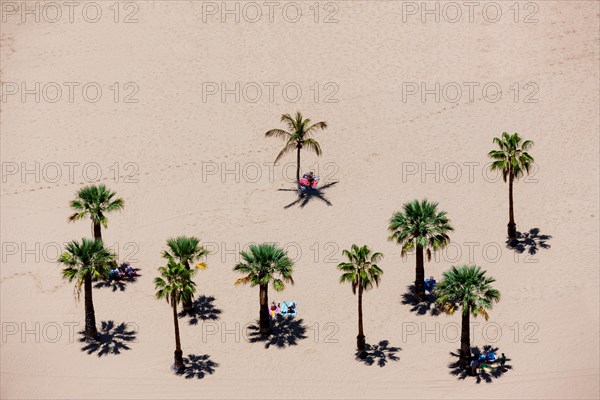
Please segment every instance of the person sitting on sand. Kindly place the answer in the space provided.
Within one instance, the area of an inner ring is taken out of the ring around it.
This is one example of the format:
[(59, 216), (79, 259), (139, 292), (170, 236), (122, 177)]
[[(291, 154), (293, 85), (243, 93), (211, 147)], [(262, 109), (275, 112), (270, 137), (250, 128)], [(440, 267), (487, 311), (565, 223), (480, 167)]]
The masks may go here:
[(307, 177), (308, 182), (308, 186), (311, 187), (312, 187), (315, 179), (314, 180), (314, 175), (312, 171), (310, 171)]
[(121, 273), (117, 267), (113, 267), (109, 272), (109, 279), (116, 280), (120, 279), (121, 277)]
[(504, 371), (504, 367), (507, 359), (504, 353), (502, 353), (502, 355), (500, 359), (500, 363), (501, 371)]
[(129, 265), (126, 266), (125, 272), (128, 277), (132, 277), (136, 275), (136, 272), (134, 268)]

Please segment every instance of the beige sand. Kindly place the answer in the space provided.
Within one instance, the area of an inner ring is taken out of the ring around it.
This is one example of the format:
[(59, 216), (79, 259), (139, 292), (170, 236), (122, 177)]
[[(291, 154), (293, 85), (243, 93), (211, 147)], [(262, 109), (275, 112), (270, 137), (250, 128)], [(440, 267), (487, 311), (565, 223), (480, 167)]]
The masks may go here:
[[(537, 2), (536, 24), (522, 22), (535, 8), (520, 4), (519, 24), (514, 22), (513, 2), (500, 2), (503, 13), (499, 22), (485, 22), (479, 7), (469, 23), (467, 7), (460, 2), (463, 18), (454, 24), (450, 7), (437, 24), (431, 15), (425, 24), (414, 14), (403, 23), (403, 2), (337, 2), (336, 23), (314, 23), (313, 2), (300, 2), (304, 14), (296, 24), (281, 18), (282, 2), (272, 24), (264, 14), (258, 23), (248, 7), (238, 23), (209, 14), (203, 23), (202, 2), (137, 2), (138, 9), (120, 7), (119, 22), (115, 23), (112, 2), (96, 2), (104, 13), (97, 23), (83, 21), (80, 6), (69, 23), (67, 6), (62, 5), (62, 20), (46, 22), (56, 15), (48, 8), (38, 24), (6, 9), (2, 25), (2, 79), (7, 97), (2, 103), (1, 395), (4, 398), (599, 398), (598, 136), (599, 7), (596, 1)], [(401, 259), (398, 245), (386, 241), (388, 218), (404, 201), (425, 197), (439, 201), (457, 230), (451, 237), (455, 246), (425, 267), (438, 278), (449, 265), (474, 262), (488, 270), (502, 292), (503, 300), (492, 310), (490, 323), (476, 327), (472, 345), (493, 344), (505, 352), (513, 369), (488, 384), (463, 381), (449, 374), (450, 352), (457, 349), (455, 329), (460, 317), (417, 315), (401, 303), (406, 287), (414, 279), (414, 256)], [(123, 292), (97, 288), (94, 293), (97, 321), (129, 322), (138, 334), (121, 353), (102, 356), (81, 352), (82, 344), (69, 338), (69, 322), (81, 324), (75, 330), (83, 328), (83, 304), (75, 304), (72, 285), (60, 280), (55, 244), (91, 235), (88, 222), (67, 224), (68, 202), (79, 188), (95, 177), (94, 164), (81, 171), (86, 163), (98, 163), (103, 181), (127, 201), (125, 212), (110, 215), (105, 241), (120, 248), (120, 259), (136, 259), (143, 276)], [(295, 285), (272, 299), (297, 301), (307, 331), (297, 345), (266, 348), (231, 335), (205, 335), (213, 327), (233, 331), (258, 317), (258, 289), (233, 286), (236, 243), (278, 241), (296, 255)], [(215, 252), (207, 258), (209, 269), (197, 275), (199, 293), (215, 297), (213, 305), (222, 312), (212, 324), (190, 325), (182, 318), (183, 354), (208, 355), (218, 366), (203, 379), (184, 379), (169, 372), (174, 347), (172, 318), (166, 303), (154, 300), (154, 279), (166, 238), (180, 234), (196, 235)], [(304, 207), (283, 208), (295, 194), (276, 190), (293, 186), (283, 178), (283, 166), (294, 161), (292, 154), (274, 169), (273, 180), (266, 174), (282, 143), (263, 137), (264, 131), (279, 125), (280, 114), (300, 110), (314, 120), (326, 120), (331, 127), (318, 136), (325, 156), (303, 155), (303, 171), (316, 162), (324, 182), (340, 181), (325, 191), (332, 207), (314, 198)], [(529, 181), (516, 184), (516, 217), (519, 230), (537, 229), (553, 238), (534, 256), (519, 255), (503, 247), (507, 222), (507, 185), (483, 179), (493, 136), (516, 131), (536, 142), (532, 151), (539, 167)], [(348, 287), (337, 284), (340, 251), (353, 243), (366, 244), (385, 254), (382, 286), (365, 295), (365, 332), (369, 343), (387, 340), (401, 349), (383, 368), (355, 362), (356, 300)], [(403, 82), (457, 82), (464, 90), (459, 102), (435, 101), (432, 94), (422, 103), (417, 94), (403, 101)], [(237, 104), (231, 94), (224, 103), (217, 94), (203, 101), (203, 82), (259, 83), (264, 96), (256, 102), (252, 84)], [(31, 87), (54, 82), (63, 87), (59, 101), (51, 83), (37, 104), (30, 93), (22, 103), (20, 94), (7, 94), (23, 81)], [(504, 96), (495, 103), (482, 97), (481, 86), (497, 82)], [(281, 95), (285, 83), (298, 83), (303, 96), (295, 103)], [(81, 92), (84, 83), (98, 82), (103, 96), (95, 104), (92, 85), (86, 101)], [(471, 103), (464, 82), (480, 83)], [(421, 168), (434, 169), (439, 162), (439, 182), (432, 173), (420, 179)], [(78, 82), (72, 104), (64, 82)], [(22, 164), (30, 169), (40, 162), (40, 172), (22, 176)], [(321, 2), (320, 22), (335, 9)], [(271, 103), (265, 81), (278, 83)], [(126, 103), (125, 96), (136, 90), (125, 83), (134, 82), (140, 90)], [(132, 12), (139, 22), (126, 24), (121, 21)], [(316, 103), (311, 87), (316, 81), (321, 89)], [(462, 167), (462, 177), (454, 183), (456, 162)], [(520, 94), (517, 102), (511, 85), (519, 82)], [(118, 103), (110, 86), (119, 81)], [(474, 163), (472, 183), (465, 163)], [(415, 327), (431, 332), (407, 335)], [(221, 177), (224, 168), (241, 171)], [(55, 178), (57, 162), (63, 176)], [(33, 331), (22, 338), (22, 327)], [(262, 176), (254, 179), (259, 164)]]

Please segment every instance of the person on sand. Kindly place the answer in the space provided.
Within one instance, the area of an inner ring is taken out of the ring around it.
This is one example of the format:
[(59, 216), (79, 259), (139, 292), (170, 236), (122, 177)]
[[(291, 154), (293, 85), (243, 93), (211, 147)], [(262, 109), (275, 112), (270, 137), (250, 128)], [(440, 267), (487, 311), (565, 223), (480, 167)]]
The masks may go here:
[(506, 362), (506, 357), (504, 353), (502, 353), (500, 360), (501, 371), (504, 371), (504, 367)]
[(473, 358), (470, 363), (470, 365), (471, 371), (470, 371), (472, 376), (476, 376), (477, 374), (477, 369), (479, 365), (479, 362), (474, 358)]
[(274, 301), (271, 303), (270, 310), (271, 316), (274, 317), (277, 309), (277, 307)]
[(312, 187), (312, 186), (314, 182), (314, 175), (312, 171), (310, 171), (307, 178), (308, 182), (308, 187)]

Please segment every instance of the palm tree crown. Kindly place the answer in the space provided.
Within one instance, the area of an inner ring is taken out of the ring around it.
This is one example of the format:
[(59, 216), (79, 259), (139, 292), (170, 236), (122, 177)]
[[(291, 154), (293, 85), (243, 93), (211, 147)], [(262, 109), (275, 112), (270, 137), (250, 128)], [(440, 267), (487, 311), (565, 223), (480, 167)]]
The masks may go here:
[(69, 282), (76, 281), (76, 288), (78, 294), (86, 276), (95, 279), (105, 279), (108, 275), (109, 265), (114, 262), (114, 254), (105, 248), (102, 241), (83, 238), (81, 242), (73, 241), (66, 245), (66, 251), (58, 257), (58, 262), (67, 266), (62, 271), (63, 278), (67, 279)]
[(354, 243), (350, 250), (343, 250), (343, 255), (347, 256), (349, 262), (340, 263), (337, 268), (344, 272), (340, 278), (340, 283), (344, 283), (348, 282), (352, 284), (352, 290), (355, 295), (359, 286), (366, 290), (379, 285), (380, 278), (383, 272), (377, 264), (384, 256), (378, 252), (373, 253), (366, 245), (359, 247)]
[(243, 261), (235, 265), (234, 270), (248, 275), (237, 280), (234, 284), (250, 284), (251, 287), (258, 285), (267, 285), (272, 282), (273, 286), (276, 291), (281, 291), (286, 287), (284, 282), (292, 284), (294, 283), (292, 276), (293, 268), (293, 262), (287, 255), (284, 250), (272, 244), (264, 243), (265, 244), (249, 245), (249, 251), (242, 251), (241, 254)]
[(489, 151), (488, 156), (494, 160), (490, 167), (493, 170), (498, 170), (502, 171), (505, 183), (511, 177), (517, 179), (524, 175), (529, 173), (531, 166), (534, 161), (533, 157), (529, 155), (527, 151), (534, 145), (533, 141), (529, 140), (522, 141), (518, 133), (510, 135), (504, 131), (501, 138), (495, 137), (492, 141), (497, 144), (500, 149)]
[(436, 286), (435, 291), (438, 296), (437, 303), (443, 311), (449, 314), (453, 314), (458, 306), (464, 315), (470, 313), (474, 317), (481, 315), (487, 320), (489, 317), (487, 311), (493, 307), (493, 304), (498, 302), (501, 296), (499, 291), (493, 288), (491, 284), (495, 282), (495, 278), (485, 276), (486, 272), (475, 266), (461, 265), (443, 273), (443, 280)]
[[(170, 249), (163, 252), (163, 257), (169, 260), (178, 260), (180, 263), (189, 268), (189, 263), (196, 261), (208, 254), (208, 250), (199, 244), (200, 243), (199, 239), (195, 237), (180, 236), (175, 238), (171, 238), (167, 240), (167, 245)], [(204, 263), (199, 263), (195, 265), (201, 269), (207, 268)]]
[(289, 114), (282, 115), (281, 122), (285, 122), (288, 127), (287, 131), (280, 129), (271, 129), (265, 133), (265, 137), (277, 137), (285, 140), (286, 144), (275, 159), (275, 164), (287, 153), (296, 149), (307, 148), (320, 156), (322, 153), (319, 143), (314, 139), (310, 137), (317, 130), (323, 130), (327, 128), (327, 122), (319, 122), (312, 124), (309, 118), (304, 119), (301, 113), (297, 112), (294, 118)]
[(75, 199), (70, 202), (70, 207), (76, 211), (69, 217), (69, 221), (74, 221), (82, 219), (89, 216), (93, 223), (107, 227), (108, 220), (106, 214), (113, 211), (122, 210), (124, 207), (124, 200), (121, 198), (114, 198), (117, 194), (107, 188), (104, 184), (97, 185), (92, 185), (84, 187), (79, 190)]
[(416, 200), (403, 204), (403, 211), (396, 212), (392, 217), (390, 221), (389, 229), (392, 233), (387, 239), (393, 240), (402, 245), (401, 254), (404, 256), (408, 252), (418, 246), (426, 250), (429, 261), (431, 258), (431, 250), (435, 251), (446, 246), (450, 241), (448, 233), (455, 229), (450, 225), (445, 211), (437, 211), (438, 202), (429, 202), (427, 199), (420, 201)]
[(168, 303), (172, 306), (191, 299), (195, 291), (195, 283), (190, 279), (195, 272), (187, 268), (183, 265), (172, 260), (169, 260), (166, 266), (158, 267), (161, 277), (156, 277), (154, 281), (155, 285), (157, 299), (165, 298)]

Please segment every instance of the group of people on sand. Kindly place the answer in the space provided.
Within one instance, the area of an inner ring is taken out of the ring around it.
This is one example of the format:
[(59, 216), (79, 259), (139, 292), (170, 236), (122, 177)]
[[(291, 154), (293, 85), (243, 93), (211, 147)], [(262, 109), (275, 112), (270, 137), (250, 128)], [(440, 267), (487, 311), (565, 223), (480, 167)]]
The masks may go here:
[(472, 357), (471, 361), (469, 365), (470, 369), (470, 374), (473, 376), (477, 376), (479, 373), (479, 369), (483, 370), (485, 368), (491, 368), (491, 364), (497, 362), (501, 363), (499, 367), (502, 372), (504, 371), (504, 367), (507, 359), (503, 352), (501, 356), (498, 360), (494, 351), (486, 350), (484, 354), (479, 355), (479, 357)]
[(275, 315), (295, 315), (296, 309), (296, 303), (294, 302), (284, 302), (285, 307), (281, 308), (281, 303), (277, 303), (277, 304), (273, 301), (270, 306), (269, 309), (271, 317), (275, 317)]
[(123, 263), (119, 266), (115, 263), (109, 271), (109, 280), (115, 281), (119, 281), (123, 279), (129, 279), (137, 276), (136, 269), (127, 263)]

